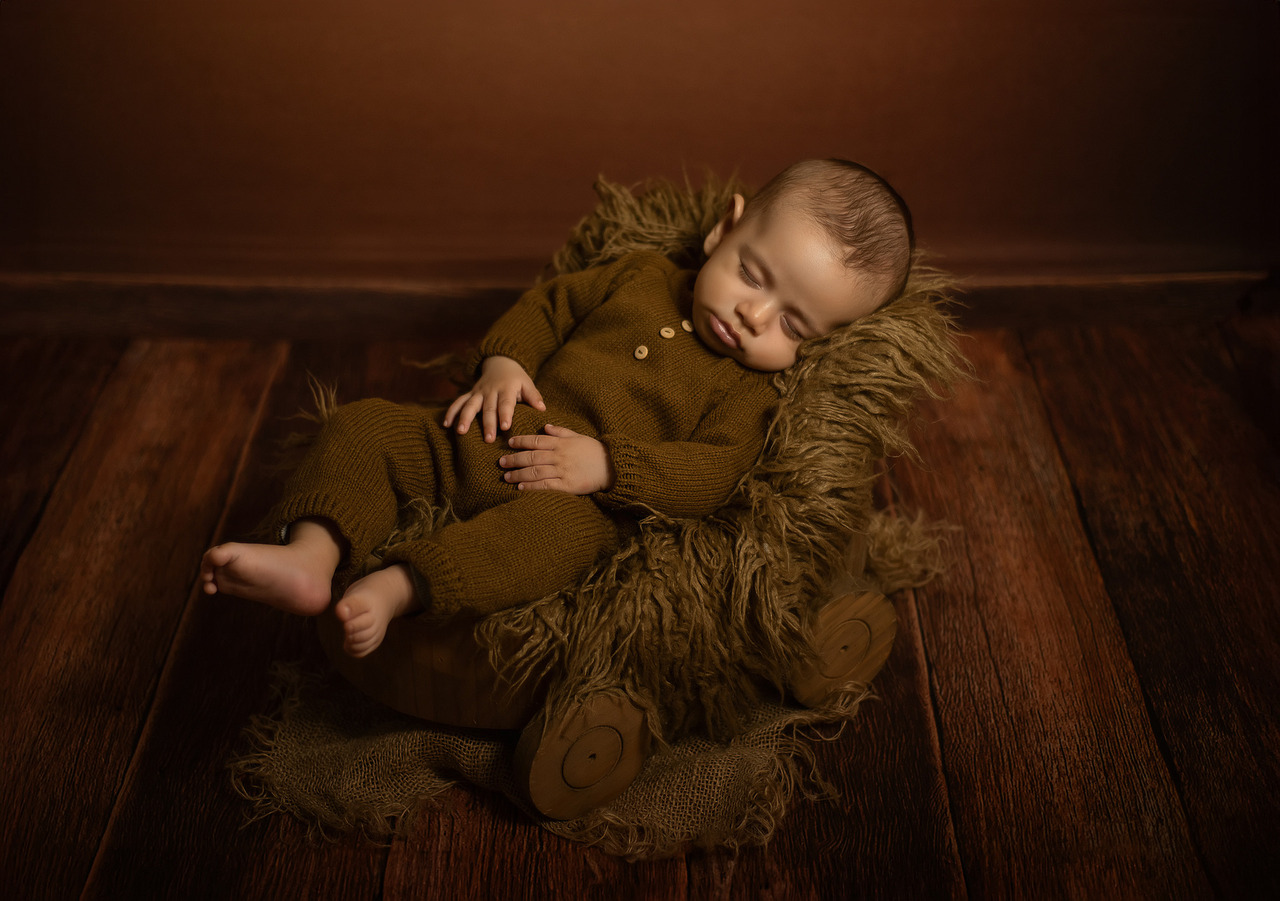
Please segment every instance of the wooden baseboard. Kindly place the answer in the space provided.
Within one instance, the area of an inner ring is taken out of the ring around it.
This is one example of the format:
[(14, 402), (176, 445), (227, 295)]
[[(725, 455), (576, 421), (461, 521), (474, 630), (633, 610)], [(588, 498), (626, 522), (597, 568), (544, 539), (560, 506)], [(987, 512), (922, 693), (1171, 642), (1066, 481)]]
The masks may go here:
[(410, 339), (451, 331), (480, 331), (516, 299), (520, 289), (504, 286), (459, 287), (408, 283), (358, 283), (147, 280), (142, 278), (75, 276), (0, 276), (0, 334), (71, 334), (141, 336), (184, 336), (312, 339), (333, 338), (369, 339), (384, 336)]
[(1214, 320), (1245, 310), (1266, 307), (1275, 310), (1280, 271), (1240, 270), (1235, 271), (1063, 277), (992, 279), (960, 283), (963, 323), (974, 327), (1051, 325), (1087, 322), (1125, 323)]
[[(184, 335), (294, 339), (399, 337), (412, 338), (433, 335), (443, 330), (479, 331), (499, 315), (520, 293), (512, 285), (301, 281), (189, 280), (119, 276), (0, 273), (0, 334), (66, 334), (140, 336)], [(1276, 309), (1280, 275), (1259, 270), (1092, 277), (990, 278), (959, 281), (963, 325), (977, 327), (1098, 322), (1215, 320), (1247, 308)]]

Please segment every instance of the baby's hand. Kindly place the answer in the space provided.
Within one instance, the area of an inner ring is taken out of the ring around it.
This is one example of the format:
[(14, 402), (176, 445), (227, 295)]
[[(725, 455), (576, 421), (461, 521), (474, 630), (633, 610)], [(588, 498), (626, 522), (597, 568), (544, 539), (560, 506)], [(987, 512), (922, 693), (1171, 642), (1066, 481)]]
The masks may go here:
[(612, 487), (614, 482), (612, 465), (604, 444), (598, 440), (563, 427), (547, 424), (543, 434), (513, 436), (507, 443), (520, 452), (501, 457), (497, 463), (508, 471), (503, 475), (506, 481), (516, 484), (519, 489), (545, 489), (558, 490), (577, 495), (585, 495)]
[(448, 409), (443, 420), (444, 427), (449, 428), (456, 422), (458, 434), (464, 434), (477, 416), (481, 415), (485, 442), (492, 443), (496, 438), (498, 429), (510, 429), (515, 406), (519, 402), (524, 402), (541, 411), (545, 411), (545, 404), (532, 380), (520, 363), (508, 357), (490, 356), (483, 361), (480, 377), (471, 389), (454, 400)]

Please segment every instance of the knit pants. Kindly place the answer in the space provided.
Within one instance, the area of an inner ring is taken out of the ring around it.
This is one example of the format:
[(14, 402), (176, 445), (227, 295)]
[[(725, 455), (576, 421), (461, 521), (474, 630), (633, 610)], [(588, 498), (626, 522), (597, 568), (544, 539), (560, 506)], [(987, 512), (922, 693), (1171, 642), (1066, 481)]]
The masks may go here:
[[(460, 612), (484, 614), (540, 598), (576, 582), (597, 558), (618, 548), (622, 526), (589, 498), (548, 490), (521, 491), (503, 481), (497, 459), (508, 451), (504, 439), (485, 445), (478, 422), (462, 437), (440, 425), (443, 411), (370, 399), (342, 406), (327, 420), (300, 467), (293, 474), (270, 520), (280, 535), (297, 519), (317, 516), (334, 522), (350, 549), (336, 580), (342, 585), (397, 526), (400, 509), (411, 499), (425, 499), (439, 506), (449, 502), (460, 521), (447, 525), (422, 539), (393, 546), (383, 564), (404, 563), (412, 568), (425, 611), (445, 615)], [(517, 416), (516, 431), (536, 430), (527, 416)]]

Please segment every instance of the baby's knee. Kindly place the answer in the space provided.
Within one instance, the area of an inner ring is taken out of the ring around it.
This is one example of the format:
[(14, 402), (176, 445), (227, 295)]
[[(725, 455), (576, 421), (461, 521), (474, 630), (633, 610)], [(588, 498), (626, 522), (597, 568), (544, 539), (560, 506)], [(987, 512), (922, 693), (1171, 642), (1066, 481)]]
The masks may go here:
[(341, 405), (333, 410), (326, 419), (323, 426), (324, 430), (331, 434), (352, 434), (367, 436), (393, 432), (403, 427), (409, 417), (409, 409), (403, 405), (378, 398), (368, 398)]
[(327, 422), (342, 422), (354, 419), (358, 420), (395, 414), (402, 405), (379, 398), (365, 398), (340, 405), (332, 410), (328, 418)]

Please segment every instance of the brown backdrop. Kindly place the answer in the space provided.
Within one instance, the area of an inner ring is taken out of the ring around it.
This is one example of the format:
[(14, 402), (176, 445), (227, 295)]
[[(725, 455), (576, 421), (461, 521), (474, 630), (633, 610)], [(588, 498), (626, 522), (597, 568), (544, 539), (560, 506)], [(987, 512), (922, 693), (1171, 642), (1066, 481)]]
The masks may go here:
[(623, 181), (711, 168), (759, 181), (792, 159), (812, 155), (848, 155), (883, 171), (912, 203), (923, 242), (964, 273), (1007, 276), (1245, 269), (1276, 263), (1278, 12), (1273, 0), (741, 0), (730, 2), (654, 0), (382, 0), (370, 4), (343, 0), (4, 0), (0, 10), (0, 269), (265, 277), (526, 279), (591, 203), (590, 183), (598, 172)]

